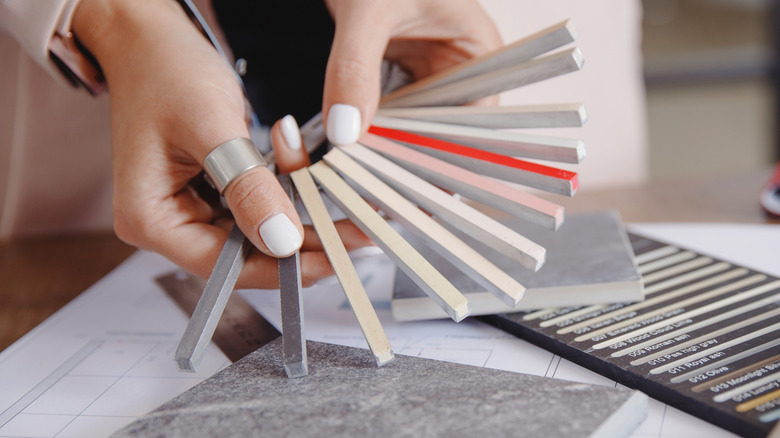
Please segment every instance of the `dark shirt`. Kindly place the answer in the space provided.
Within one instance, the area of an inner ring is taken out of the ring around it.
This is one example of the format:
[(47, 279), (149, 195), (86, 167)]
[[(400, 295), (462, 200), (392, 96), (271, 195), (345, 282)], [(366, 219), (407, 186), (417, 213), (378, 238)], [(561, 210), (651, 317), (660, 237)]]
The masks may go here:
[(244, 80), (249, 99), (262, 124), (268, 126), (288, 114), (292, 114), (301, 125), (321, 110), (325, 69), (333, 38), (335, 26), (323, 0), (214, 0), (212, 5), (236, 59), (242, 58), (247, 61), (247, 70)]

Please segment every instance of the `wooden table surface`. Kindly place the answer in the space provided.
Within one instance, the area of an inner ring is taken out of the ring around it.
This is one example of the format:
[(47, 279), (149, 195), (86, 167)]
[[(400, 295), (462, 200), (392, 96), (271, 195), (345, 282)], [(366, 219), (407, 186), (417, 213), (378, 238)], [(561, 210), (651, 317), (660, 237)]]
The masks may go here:
[[(0, 352), (105, 275), (129, 256), (135, 249), (119, 241), (112, 233), (89, 233), (76, 235), (23, 238), (0, 244)], [(640, 187), (578, 193), (574, 198), (563, 200), (567, 213), (617, 209), (626, 222), (705, 222), (780, 223), (777, 219), (770, 219), (762, 212), (757, 203), (758, 191), (770, 174), (769, 170), (749, 174), (681, 182), (652, 183)]]

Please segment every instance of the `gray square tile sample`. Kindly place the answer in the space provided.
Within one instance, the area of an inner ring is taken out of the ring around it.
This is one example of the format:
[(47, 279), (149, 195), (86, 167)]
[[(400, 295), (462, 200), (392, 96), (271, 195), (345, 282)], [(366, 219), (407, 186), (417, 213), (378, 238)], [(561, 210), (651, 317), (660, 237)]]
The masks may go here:
[(277, 339), (118, 432), (117, 437), (154, 436), (274, 436), (315, 437), (329, 436), (352, 437), (379, 436), (537, 436), (554, 437), (627, 435), (645, 418), (647, 407), (647, 396), (632, 390), (584, 384), (399, 355), (393, 362), (378, 369), (368, 350), (312, 342), (308, 342), (309, 376), (301, 379), (288, 379), (283, 371), (281, 342)]

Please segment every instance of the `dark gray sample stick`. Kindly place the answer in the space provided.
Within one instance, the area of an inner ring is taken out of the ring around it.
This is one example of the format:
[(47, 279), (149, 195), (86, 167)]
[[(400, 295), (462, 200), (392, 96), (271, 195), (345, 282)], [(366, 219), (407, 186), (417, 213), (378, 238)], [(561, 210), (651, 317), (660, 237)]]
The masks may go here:
[[(303, 333), (303, 310), (302, 303), (300, 265), (300, 253), (296, 252), (292, 256), (278, 259), (281, 308), (284, 368), (288, 378), (305, 377), (308, 373), (306, 343)], [(293, 200), (293, 189), (289, 175), (280, 175), (279, 180), (287, 195)]]

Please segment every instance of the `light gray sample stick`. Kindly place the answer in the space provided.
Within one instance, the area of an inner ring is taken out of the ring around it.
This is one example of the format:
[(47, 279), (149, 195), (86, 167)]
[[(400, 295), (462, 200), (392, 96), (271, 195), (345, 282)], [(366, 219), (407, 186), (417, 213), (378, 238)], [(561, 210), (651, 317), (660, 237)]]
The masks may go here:
[(432, 106), (459, 105), (475, 101), (482, 98), (579, 70), (583, 64), (583, 57), (581, 52), (578, 48), (574, 48), (533, 59), (520, 64), (481, 74), (433, 88), (420, 91), (390, 100), (382, 101), (381, 106), (385, 108)]
[(576, 30), (569, 20), (565, 20), (505, 46), (499, 49), (456, 65), (452, 67), (401, 88), (389, 94), (382, 100), (383, 104), (391, 102), (399, 98), (493, 71), (512, 66), (526, 61), (570, 43), (574, 41), (577, 34)]
[(397, 108), (378, 108), (377, 116), (398, 118), (422, 121), (444, 123), (455, 125), (497, 129), (542, 128), (582, 127), (587, 120), (587, 113), (582, 103), (499, 106), (457, 106), (453, 107), (445, 106)]
[[(300, 265), (300, 252), (296, 252), (291, 256), (278, 259), (281, 310), (283, 351), (284, 359), (284, 368), (288, 378), (296, 378), (308, 375), (306, 342), (303, 331), (304, 321), (303, 314)], [(288, 196), (293, 199), (293, 189), (289, 175), (279, 175), (278, 179)]]
[(202, 359), (204, 352), (212, 337), (246, 259), (250, 245), (238, 227), (234, 225), (213, 269), (175, 353), (175, 359), (180, 370), (193, 372)]

